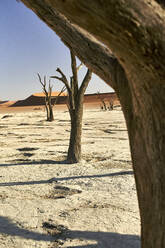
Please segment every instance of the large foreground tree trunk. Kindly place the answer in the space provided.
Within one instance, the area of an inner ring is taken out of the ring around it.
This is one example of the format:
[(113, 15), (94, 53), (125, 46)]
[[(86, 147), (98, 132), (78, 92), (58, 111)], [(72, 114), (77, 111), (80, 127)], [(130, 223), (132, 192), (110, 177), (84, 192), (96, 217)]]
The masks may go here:
[[(101, 73), (98, 65), (98, 74), (105, 80), (112, 78), (112, 85), (116, 91), (120, 100), (127, 124), (136, 183), (140, 210), (142, 229), (142, 248), (160, 248), (165, 247), (165, 147), (165, 70), (163, 62), (165, 55), (165, 11), (153, 0), (148, 1), (142, 0), (106, 0), (102, 1), (98, 0), (93, 1), (75, 0), (60, 1), (58, 0), (47, 0), (43, 1), (43, 5), (39, 7), (39, 1), (23, 0), (27, 5), (37, 12), (38, 15), (54, 28), (53, 23), (54, 10), (58, 9), (72, 21), (91, 32), (95, 37), (99, 39), (111, 49), (123, 67), (124, 71), (117, 61), (107, 60), (99, 53), (97, 58), (104, 58), (102, 67), (103, 73)], [(86, 55), (89, 65), (96, 73), (97, 61), (93, 61)], [(109, 72), (107, 72), (107, 62), (109, 66)], [(85, 51), (92, 49), (92, 47), (86, 48)], [(76, 53), (82, 53), (81, 50)]]
[[(127, 79), (123, 76), (124, 72), (120, 65), (117, 62), (116, 67), (117, 78), (115, 76), (116, 83), (123, 85), (123, 89), (120, 88), (119, 93), (123, 111), (125, 116), (128, 129), (129, 138), (136, 183), (141, 219), (141, 242), (143, 248), (165, 247), (165, 201), (164, 197), (165, 191), (165, 167), (164, 169), (165, 161), (165, 112), (164, 114), (165, 102), (164, 91), (158, 92), (157, 87), (152, 87), (150, 91), (144, 92), (133, 91), (131, 92), (129, 87), (125, 88), (124, 85), (127, 85)], [(143, 98), (143, 94), (145, 94), (145, 98)], [(154, 95), (151, 94), (152, 90)]]

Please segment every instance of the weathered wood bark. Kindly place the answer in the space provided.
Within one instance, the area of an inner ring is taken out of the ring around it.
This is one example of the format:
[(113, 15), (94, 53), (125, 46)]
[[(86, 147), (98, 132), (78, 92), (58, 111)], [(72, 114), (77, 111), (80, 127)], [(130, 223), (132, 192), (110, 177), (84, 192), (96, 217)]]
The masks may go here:
[(68, 105), (71, 121), (71, 125), (70, 138), (68, 151), (67, 160), (70, 163), (78, 163), (81, 159), (81, 144), (82, 128), (83, 108), (83, 104), (84, 94), (92, 75), (92, 71), (88, 69), (88, 70), (84, 78), (80, 87), (79, 88), (78, 82), (78, 78), (77, 74), (79, 69), (80, 69), (81, 65), (77, 67), (76, 62), (76, 58), (73, 50), (70, 47), (71, 59), (71, 64), (73, 76), (70, 79), (70, 84), (68, 81), (66, 77), (63, 73), (60, 68), (57, 68), (57, 72), (59, 72), (61, 76), (62, 77), (54, 76), (51, 77), (59, 80), (63, 82), (67, 90), (68, 94)]
[[(91, 60), (85, 53), (89, 66), (107, 82), (112, 78), (112, 86), (116, 91), (121, 102), (127, 124), (134, 170), (137, 188), (142, 226), (142, 248), (160, 248), (165, 247), (165, 189), (165, 106), (165, 70), (163, 62), (165, 55), (165, 10), (153, 0), (148, 1), (140, 0), (97, 0), (93, 1), (75, 0), (68, 0), (64, 1), (54, 0), (48, 0), (42, 1), (43, 5), (41, 7), (40, 1), (22, 0), (25, 4), (33, 9), (54, 30), (56, 25), (53, 20), (56, 8), (74, 22), (90, 32), (110, 48), (124, 68), (113, 58), (108, 60), (109, 68), (107, 72), (107, 66), (104, 59), (101, 68), (102, 74), (99, 67), (96, 72), (97, 63)], [(104, 58), (101, 54), (98, 54), (98, 58)], [(86, 48), (86, 51), (92, 49), (92, 47)], [(84, 52), (74, 50), (79, 54)], [(127, 75), (122, 78), (121, 75)]]

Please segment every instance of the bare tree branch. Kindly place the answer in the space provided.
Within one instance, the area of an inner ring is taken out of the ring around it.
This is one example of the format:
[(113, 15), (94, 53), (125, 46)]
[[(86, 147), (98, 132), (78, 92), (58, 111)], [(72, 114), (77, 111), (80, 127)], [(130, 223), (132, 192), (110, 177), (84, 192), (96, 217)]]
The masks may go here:
[(71, 91), (68, 81), (66, 77), (63, 72), (62, 72), (60, 68), (57, 68), (56, 71), (61, 74), (61, 77), (55, 76), (51, 76), (50, 78), (58, 79), (59, 81), (63, 82), (65, 86), (67, 89), (68, 93), (72, 92)]
[(44, 88), (44, 83), (42, 81), (41, 77), (39, 73), (37, 73), (39, 80), (39, 81)]
[(48, 92), (50, 98), (52, 94), (52, 91), (53, 85), (50, 84), (50, 80), (49, 78), (49, 81)]
[(43, 90), (44, 93), (46, 98), (48, 99), (48, 96), (49, 94), (46, 88), (46, 76), (44, 76), (44, 81), (43, 83), (41, 77), (39, 73), (37, 73), (39, 80), (40, 84), (41, 83)]
[(46, 75), (44, 75), (44, 84), (46, 87)]
[(82, 61), (79, 66), (77, 68), (77, 73), (82, 67), (83, 65)]
[(79, 91), (79, 95), (84, 94), (88, 85), (88, 84), (91, 79), (92, 75), (92, 71), (89, 69), (88, 69), (86, 74), (80, 87)]
[(66, 86), (63, 86), (63, 87), (59, 93), (55, 98), (55, 102), (54, 100), (53, 106), (56, 105), (57, 102), (62, 93), (66, 90)]
[(73, 87), (74, 89), (75, 95), (77, 95), (78, 89), (78, 83), (77, 70), (76, 57), (74, 52), (71, 48), (70, 50), (71, 58), (71, 66), (73, 75), (71, 81), (71, 87), (73, 91)]
[(57, 68), (56, 71), (60, 73), (62, 77), (63, 80), (66, 81), (67, 81), (67, 79), (65, 75), (60, 68)]

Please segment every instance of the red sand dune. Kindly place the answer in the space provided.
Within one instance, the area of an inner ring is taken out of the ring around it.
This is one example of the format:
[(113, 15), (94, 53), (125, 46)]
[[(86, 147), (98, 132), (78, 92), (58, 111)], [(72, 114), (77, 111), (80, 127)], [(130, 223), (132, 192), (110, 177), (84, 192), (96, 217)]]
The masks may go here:
[[(10, 107), (27, 106), (34, 106), (43, 105), (45, 104), (45, 100), (44, 93), (36, 93), (34, 94), (33, 94), (27, 98), (23, 100), (20, 100), (11, 105)], [(58, 99), (57, 104), (64, 104), (66, 103), (66, 99), (67, 99), (66, 93), (63, 93)], [(59, 92), (52, 92), (52, 103), (53, 103), (56, 97), (57, 95), (58, 97)]]
[[(33, 96), (39, 97), (43, 97), (46, 95), (42, 92), (40, 93), (34, 93)], [(54, 93), (53, 91), (51, 95), (53, 96), (51, 97), (58, 96), (60, 92), (56, 91)], [(64, 92), (59, 95), (63, 96), (67, 96), (67, 94), (68, 93)]]
[(0, 101), (0, 106), (3, 107), (7, 107), (12, 105), (15, 104), (16, 101)]
[[(86, 94), (84, 97), (84, 103), (87, 104), (93, 104), (98, 103), (96, 104), (101, 104), (101, 102), (100, 98), (101, 98), (107, 103), (113, 100), (114, 104), (119, 104), (119, 102), (117, 98), (116, 93), (111, 92), (109, 93), (100, 93), (98, 97), (98, 94)], [(44, 93), (36, 93), (23, 100), (20, 100), (11, 105), (11, 107), (22, 106), (33, 106), (44, 105), (45, 101), (44, 97)], [(66, 104), (67, 100), (67, 95), (65, 92), (61, 94), (58, 99), (57, 104)], [(52, 92), (52, 103), (55, 99), (55, 95), (56, 96), (60, 93), (58, 92)]]
[[(44, 105), (45, 104), (44, 93), (36, 93), (23, 100), (15, 101), (0, 101), (0, 111), (1, 113), (14, 112), (21, 112), (41, 109)], [(116, 106), (120, 105), (119, 101), (116, 95), (116, 93), (110, 92), (108, 93), (100, 93), (98, 97), (98, 94), (86, 94), (84, 97), (84, 107), (87, 108), (100, 108), (102, 105), (100, 98), (104, 100), (107, 106), (109, 106), (110, 101), (113, 101), (114, 105), (115, 106)], [(56, 108), (61, 109), (67, 109), (67, 104), (66, 106), (67, 100), (67, 96), (65, 91), (59, 98), (57, 103)], [(52, 103), (53, 101), (53, 97), (55, 98), (59, 93), (60, 92), (52, 92)], [(37, 106), (39, 107), (34, 107)]]

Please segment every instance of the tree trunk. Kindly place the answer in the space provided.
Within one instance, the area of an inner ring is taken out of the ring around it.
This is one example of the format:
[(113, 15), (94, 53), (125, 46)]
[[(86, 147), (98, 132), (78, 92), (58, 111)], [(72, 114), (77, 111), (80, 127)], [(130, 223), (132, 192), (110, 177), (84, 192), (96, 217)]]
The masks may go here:
[(67, 160), (70, 163), (78, 163), (81, 159), (81, 143), (82, 127), (83, 109), (83, 105), (80, 105), (74, 109), (70, 110), (71, 124), (70, 140), (69, 145)]
[(49, 117), (48, 121), (50, 121), (50, 122), (54, 120), (53, 109), (52, 105), (51, 104), (50, 99), (48, 104), (49, 112)]
[(49, 119), (49, 112), (47, 102), (45, 102), (45, 106), (47, 117), (47, 122)]
[(160, 248), (165, 247), (165, 197), (164, 199), (165, 191), (165, 145), (165, 88), (163, 89), (161, 84), (157, 83), (148, 88), (147, 87), (141, 88), (138, 83), (139, 75), (134, 76), (134, 82), (136, 86), (134, 89), (130, 83), (129, 83), (124, 75), (124, 71), (120, 65), (116, 62), (116, 74), (113, 75), (112, 80), (115, 80), (116, 84), (116, 91), (119, 97), (127, 124), (129, 138), (135, 178), (137, 190), (140, 211), (141, 223), (141, 242), (142, 248)]
[(132, 118), (127, 120), (132, 157), (139, 202), (142, 231), (141, 229), (142, 241), (142, 248), (160, 248), (165, 247), (165, 180), (164, 182), (165, 176), (165, 116), (164, 112), (165, 106), (165, 91), (159, 92), (157, 88), (153, 86), (150, 92), (145, 92), (145, 102), (141, 101), (138, 97), (138, 91), (136, 90), (133, 95), (134, 111)]

